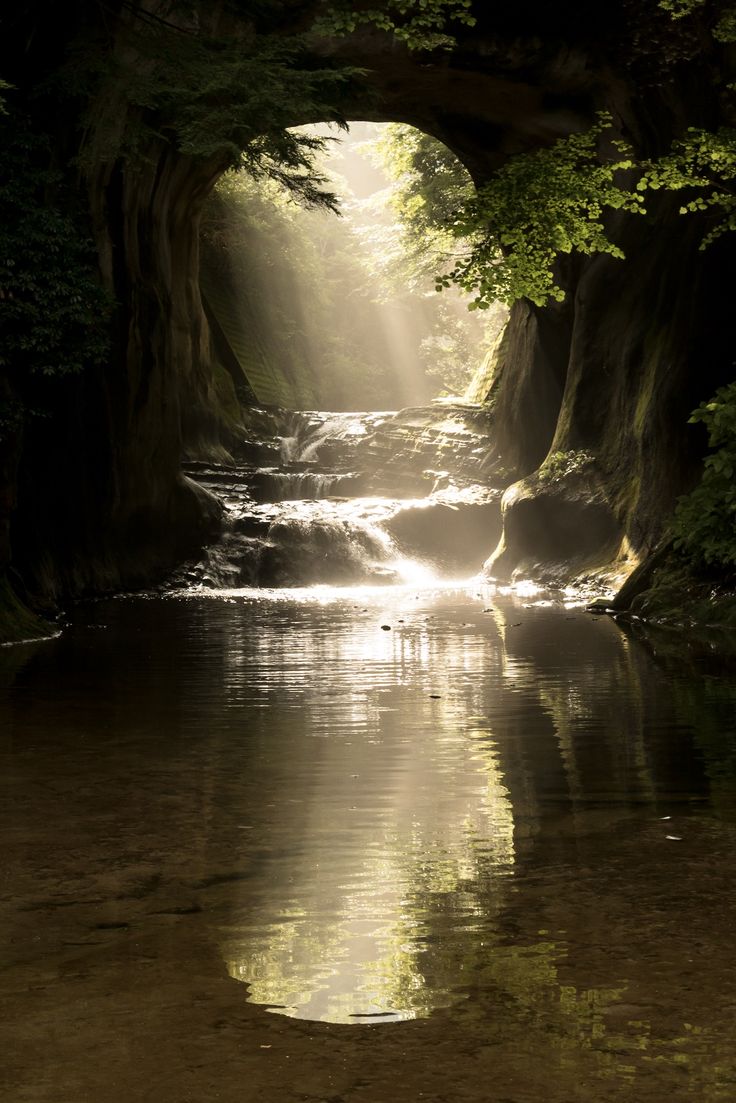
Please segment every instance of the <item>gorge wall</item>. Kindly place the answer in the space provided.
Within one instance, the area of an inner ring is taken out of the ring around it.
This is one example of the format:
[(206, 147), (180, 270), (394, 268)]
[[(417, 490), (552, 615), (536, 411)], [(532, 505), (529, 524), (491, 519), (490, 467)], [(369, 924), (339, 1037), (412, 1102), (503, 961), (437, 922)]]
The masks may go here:
[[(40, 608), (83, 593), (138, 586), (153, 580), (218, 530), (218, 503), (180, 473), (181, 458), (223, 457), (237, 429), (239, 408), (231, 377), (214, 352), (198, 283), (198, 222), (203, 201), (228, 162), (221, 150), (195, 156), (180, 151), (163, 128), (135, 161), (88, 146), (80, 184), (88, 197), (102, 280), (116, 300), (109, 362), (49, 386), (44, 415), (5, 432), (0, 459), (0, 567), (18, 596)], [(616, 216), (610, 230), (626, 251), (625, 262), (603, 257), (568, 259), (561, 270), (566, 302), (539, 309), (526, 301), (516, 304), (490, 386), (500, 450), (513, 485), (505, 495), (504, 537), (488, 568), (503, 575), (535, 564), (572, 573), (619, 563), (624, 574), (657, 546), (676, 497), (696, 481), (705, 441), (686, 422), (691, 409), (734, 375), (727, 296), (736, 253), (728, 239), (701, 253), (699, 225), (679, 215), (676, 197), (655, 202), (647, 217)], [(661, 152), (689, 126), (715, 126), (723, 116), (715, 74), (718, 46), (706, 46), (690, 23), (674, 24), (653, 0), (594, 5), (522, 2), (498, 11), (478, 10), (478, 26), (462, 30), (453, 52), (412, 53), (382, 33), (362, 30), (342, 40), (312, 39), (313, 64), (351, 63), (365, 74), (348, 82), (333, 111), (349, 118), (406, 122), (432, 133), (457, 154), (480, 184), (509, 157), (589, 126), (602, 108), (643, 157)], [(100, 25), (100, 9), (81, 3), (59, 14), (34, 5), (15, 18), (7, 37), (3, 74), (33, 118), (51, 110), (37, 90), (54, 77), (79, 34), (101, 33), (106, 51), (123, 50), (125, 24), (142, 12), (156, 20), (165, 10), (158, 5), (112, 6)], [(108, 97), (97, 115), (84, 91), (66, 97), (45, 120), (61, 164), (76, 155), (83, 121), (139, 112), (104, 86), (90, 95)], [(236, 12), (199, 5), (179, 17), (187, 33), (238, 36), (246, 53), (253, 26)], [(268, 29), (285, 32), (309, 24), (312, 4), (275, 4)], [(312, 108), (287, 120), (294, 125), (318, 120)], [(13, 400), (17, 384), (9, 371), (2, 392)], [(163, 14), (176, 21), (176, 3)]]

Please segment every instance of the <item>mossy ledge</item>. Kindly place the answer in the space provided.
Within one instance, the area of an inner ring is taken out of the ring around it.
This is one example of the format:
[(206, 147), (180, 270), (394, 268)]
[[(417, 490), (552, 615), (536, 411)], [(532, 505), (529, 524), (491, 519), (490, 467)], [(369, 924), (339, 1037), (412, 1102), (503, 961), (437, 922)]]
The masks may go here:
[(0, 577), (0, 646), (48, 637), (56, 632), (54, 625), (36, 614), (23, 603), (17, 595), (6, 577)]
[(697, 571), (673, 547), (671, 540), (662, 544), (649, 559), (633, 572), (612, 603), (613, 611), (624, 617), (635, 617), (652, 624), (685, 629), (716, 628), (724, 630), (736, 642), (736, 571), (730, 573)]

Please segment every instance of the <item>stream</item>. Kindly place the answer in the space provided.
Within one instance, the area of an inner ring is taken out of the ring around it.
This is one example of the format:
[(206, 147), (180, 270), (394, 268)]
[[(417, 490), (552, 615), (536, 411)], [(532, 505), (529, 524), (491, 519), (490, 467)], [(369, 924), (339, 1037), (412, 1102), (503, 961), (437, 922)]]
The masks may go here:
[(500, 499), (507, 482), (489, 445), (490, 417), (478, 406), (442, 404), (395, 412), (380, 413), (260, 412), (233, 465), (188, 464), (187, 472), (219, 497), (226, 505), (225, 532), (203, 561), (184, 570), (171, 584), (212, 588), (372, 583), (422, 583), (477, 574), (500, 535)]
[(477, 411), (454, 408), (434, 414), (291, 415), (274, 435), (268, 414), (233, 466), (190, 465), (188, 473), (223, 496), (228, 511), (222, 542), (172, 577), (166, 592), (77, 604), (58, 639), (0, 650), (1, 1014), (5, 1042), (0, 1085), (12, 1103), (122, 1103), (122, 1099), (378, 1103), (401, 1097), (413, 1103), (732, 1100), (736, 1091), (736, 958), (732, 950), (736, 893), (736, 686), (699, 652), (685, 655), (672, 635), (625, 631), (611, 619), (587, 614), (575, 595), (485, 581), (476, 573), (493, 544), (502, 478), (483, 470)]

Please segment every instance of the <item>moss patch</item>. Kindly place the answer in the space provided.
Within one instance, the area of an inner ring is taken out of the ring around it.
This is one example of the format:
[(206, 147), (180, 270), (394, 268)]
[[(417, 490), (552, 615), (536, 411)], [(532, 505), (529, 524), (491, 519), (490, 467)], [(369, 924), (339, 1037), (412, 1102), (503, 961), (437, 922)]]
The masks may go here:
[(508, 349), (508, 325), (506, 324), (500, 330), (482, 363), (476, 371), (464, 395), (465, 400), (470, 402), (485, 403), (491, 401), (494, 384), (497, 380), (498, 371)]
[(547, 485), (560, 482), (572, 475), (582, 474), (592, 467), (595, 461), (592, 454), (583, 450), (556, 451), (548, 456), (535, 475), (536, 480), (543, 485)]
[(658, 372), (665, 351), (662, 347), (662, 341), (655, 336), (649, 338), (647, 353), (644, 362), (642, 378), (639, 385), (639, 392), (634, 413), (633, 425), (636, 438), (640, 443), (645, 435), (648, 421), (655, 406)]

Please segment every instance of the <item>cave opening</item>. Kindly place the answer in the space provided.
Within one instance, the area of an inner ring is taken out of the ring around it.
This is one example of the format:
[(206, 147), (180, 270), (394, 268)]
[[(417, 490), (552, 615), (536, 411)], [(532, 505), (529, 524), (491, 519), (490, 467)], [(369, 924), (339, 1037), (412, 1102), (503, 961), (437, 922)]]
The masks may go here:
[(474, 190), (469, 172), (443, 143), (405, 124), (352, 121), (346, 133), (328, 124), (299, 127), (294, 131), (324, 145), (317, 153), (315, 169), (322, 179), (322, 197), (305, 206), (282, 183), (233, 171), (221, 177), (204, 207), (200, 237), (200, 286), (216, 355), (231, 375), (245, 401), (291, 409), (382, 410), (427, 404), (438, 398), (471, 399), (483, 393), (478, 371), (506, 323), (509, 311), (499, 302), (487, 311), (468, 310), (472, 297), (452, 287), (439, 294), (435, 283), (463, 246), (452, 234), (453, 207)]
[(262, 586), (424, 583), (476, 574), (500, 537), (500, 495), (508, 479), (500, 472), (488, 405), (488, 350), (498, 343), (509, 314), (500, 302), (485, 310), (470, 309), (471, 295), (435, 284), (462, 247), (451, 231), (453, 207), (475, 192), (471, 176), (452, 151), (428, 134), (406, 124), (357, 121), (344, 133), (327, 124), (295, 128), (316, 147), (312, 172), (320, 188), (306, 201), (281, 181), (232, 171), (220, 178), (203, 209), (200, 236), (200, 288), (215, 358), (231, 379), (240, 405), (241, 436), (230, 446), (233, 463), (219, 466), (192, 456), (185, 473), (225, 503), (224, 535), (181, 580), (215, 590)]

